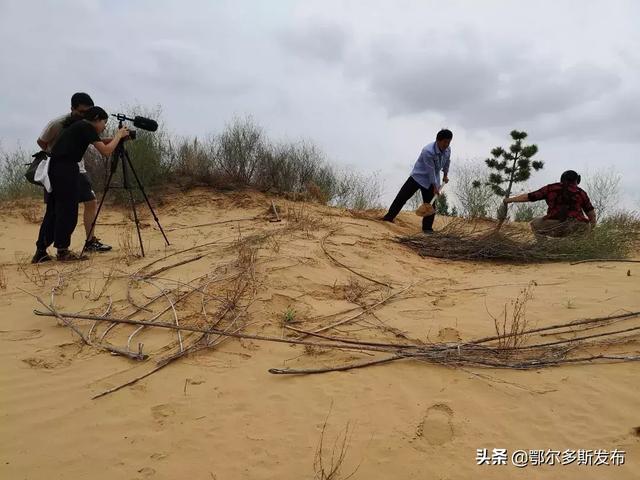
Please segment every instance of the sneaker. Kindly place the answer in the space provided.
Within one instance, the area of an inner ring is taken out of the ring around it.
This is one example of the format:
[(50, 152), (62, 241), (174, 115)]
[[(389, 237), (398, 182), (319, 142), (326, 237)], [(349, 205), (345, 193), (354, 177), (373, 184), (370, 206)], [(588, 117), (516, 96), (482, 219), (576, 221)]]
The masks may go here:
[(57, 255), (57, 260), (65, 262), (68, 261), (73, 261), (88, 260), (88, 257), (83, 255), (78, 255), (78, 254), (67, 249), (61, 250), (59, 248)]
[(94, 237), (90, 240), (86, 241), (85, 246), (85, 251), (94, 252), (106, 252), (112, 250), (112, 246), (102, 243), (98, 238)]
[(422, 233), (426, 235), (430, 235), (435, 233), (433, 229), (425, 229), (421, 231), (423, 232)]
[(379, 220), (389, 222), (391, 223), (394, 223), (394, 219), (391, 219), (385, 216), (379, 218), (381, 219)]
[(41, 263), (49, 261), (52, 261), (52, 257), (48, 254), (46, 250), (40, 251), (38, 249), (32, 258), (31, 263), (34, 264)]

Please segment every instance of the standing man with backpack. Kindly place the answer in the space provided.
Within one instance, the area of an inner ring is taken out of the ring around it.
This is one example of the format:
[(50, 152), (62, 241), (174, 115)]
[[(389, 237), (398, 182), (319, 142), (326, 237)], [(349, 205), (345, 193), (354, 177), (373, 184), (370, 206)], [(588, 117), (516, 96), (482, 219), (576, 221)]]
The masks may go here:
[[(48, 123), (37, 140), (39, 147), (50, 154), (54, 146), (58, 140), (64, 128), (68, 127), (76, 121), (82, 119), (85, 112), (95, 105), (92, 99), (87, 93), (77, 92), (71, 98), (71, 112), (55, 118)], [(83, 159), (79, 164), (78, 189), (78, 203), (84, 203), (83, 219), (86, 235), (86, 242), (85, 251), (103, 252), (111, 250), (111, 246), (101, 243), (91, 230), (91, 226), (95, 217), (97, 209), (97, 200), (87, 173)], [(38, 239), (37, 248), (39, 252), (45, 251), (49, 245), (45, 244), (50, 240), (42, 236)], [(32, 262), (36, 263), (43, 260), (35, 257)], [(47, 201), (48, 194), (45, 190), (45, 204)]]

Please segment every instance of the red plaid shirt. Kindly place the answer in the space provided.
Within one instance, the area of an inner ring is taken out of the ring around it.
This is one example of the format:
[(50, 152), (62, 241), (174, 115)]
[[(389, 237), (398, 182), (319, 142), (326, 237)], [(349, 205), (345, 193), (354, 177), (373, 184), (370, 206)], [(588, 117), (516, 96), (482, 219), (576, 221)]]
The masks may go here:
[(545, 186), (538, 190), (528, 194), (529, 201), (534, 201), (545, 200), (548, 206), (547, 215), (543, 218), (550, 219), (565, 220), (571, 218), (579, 221), (588, 222), (588, 218), (584, 215), (594, 209), (586, 192), (580, 188), (575, 184), (568, 185), (569, 199), (569, 203), (562, 198), (562, 191), (563, 187), (562, 183), (553, 183)]

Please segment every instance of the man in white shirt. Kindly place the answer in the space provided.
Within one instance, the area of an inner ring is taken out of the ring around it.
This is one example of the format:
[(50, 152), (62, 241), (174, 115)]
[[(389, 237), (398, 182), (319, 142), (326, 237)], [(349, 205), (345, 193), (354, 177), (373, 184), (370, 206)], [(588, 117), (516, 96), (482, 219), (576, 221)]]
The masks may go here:
[[(91, 226), (95, 217), (97, 209), (97, 203), (96, 196), (92, 188), (91, 182), (85, 167), (84, 160), (79, 163), (79, 169), (80, 173), (79, 177), (78, 192), (79, 195), (78, 202), (84, 204), (84, 208), (83, 219), (87, 238), (86, 242), (85, 251), (103, 252), (111, 250), (111, 246), (101, 243), (95, 235), (95, 226), (93, 234), (91, 231)], [(87, 93), (77, 92), (71, 98), (71, 113), (63, 115), (52, 120), (48, 123), (39, 137), (37, 142), (41, 149), (49, 153), (55, 144), (64, 128), (75, 119), (81, 119), (84, 112), (95, 104)], [(38, 244), (38, 248), (45, 250), (47, 246)], [(48, 194), (45, 190), (45, 203)]]

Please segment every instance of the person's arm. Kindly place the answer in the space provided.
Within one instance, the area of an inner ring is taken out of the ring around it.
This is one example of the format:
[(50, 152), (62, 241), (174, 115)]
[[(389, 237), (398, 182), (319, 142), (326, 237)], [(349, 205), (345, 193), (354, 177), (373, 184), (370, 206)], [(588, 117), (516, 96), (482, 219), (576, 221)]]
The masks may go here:
[(529, 195), (528, 193), (525, 193), (515, 196), (502, 199), (504, 204), (512, 203), (516, 203), (529, 202)]
[(450, 164), (450, 153), (449, 151), (449, 155), (447, 155), (443, 168), (443, 179), (444, 183), (448, 183), (449, 179), (448, 175)]
[(421, 154), (421, 158), (426, 167), (428, 173), (429, 179), (430, 184), (433, 185), (435, 195), (439, 195), (439, 180), (437, 177), (435, 169), (435, 163), (433, 155), (431, 154), (425, 149)]
[(582, 207), (588, 218), (592, 230), (596, 225), (597, 221), (596, 212), (594, 207), (590, 200), (588, 194), (584, 191), (580, 189), (580, 195), (582, 198)]
[(516, 196), (510, 197), (503, 199), (504, 204), (512, 203), (533, 202), (539, 201), (547, 198), (548, 190), (548, 185), (533, 192), (521, 194)]
[(54, 141), (59, 135), (62, 129), (61, 121), (58, 119), (51, 121), (47, 124), (38, 138), (37, 141), (38, 146), (43, 150), (48, 151), (50, 147)]
[(126, 138), (129, 134), (127, 127), (123, 127), (117, 131), (114, 137), (106, 144), (103, 140), (94, 142), (92, 144), (98, 151), (101, 155), (106, 156), (110, 156), (113, 152), (122, 138)]

